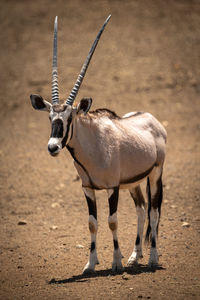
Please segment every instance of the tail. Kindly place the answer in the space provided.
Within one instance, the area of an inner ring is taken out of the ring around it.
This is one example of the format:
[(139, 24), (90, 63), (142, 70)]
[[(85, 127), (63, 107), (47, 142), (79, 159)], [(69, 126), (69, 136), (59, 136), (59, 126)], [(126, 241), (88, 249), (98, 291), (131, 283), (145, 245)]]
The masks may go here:
[(148, 201), (148, 224), (145, 237), (145, 243), (148, 244), (149, 244), (149, 243), (151, 239), (151, 235), (150, 237), (151, 231), (150, 219), (151, 203), (151, 192), (150, 187), (149, 176), (147, 179), (147, 186), (146, 190)]
[[(151, 198), (151, 194), (150, 181), (148, 176), (147, 181), (147, 188), (148, 206), (148, 223), (145, 238), (145, 243), (148, 244), (151, 242), (151, 231), (150, 218), (150, 214), (152, 203)], [(162, 175), (157, 182), (157, 192), (155, 196), (156, 205), (158, 209), (159, 215), (159, 219), (157, 227), (157, 233), (158, 235), (158, 230), (160, 218), (161, 212), (161, 208), (163, 196)]]

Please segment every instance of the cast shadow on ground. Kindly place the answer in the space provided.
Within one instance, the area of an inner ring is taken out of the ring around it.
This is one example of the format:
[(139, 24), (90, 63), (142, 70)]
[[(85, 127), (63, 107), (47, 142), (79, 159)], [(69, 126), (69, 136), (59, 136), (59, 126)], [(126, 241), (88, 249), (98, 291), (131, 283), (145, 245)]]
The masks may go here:
[(116, 272), (112, 272), (112, 269), (102, 270), (96, 271), (92, 273), (88, 274), (82, 274), (73, 276), (65, 279), (61, 279), (57, 280), (54, 278), (53, 278), (47, 283), (50, 284), (62, 284), (78, 282), (85, 282), (89, 281), (90, 278), (105, 277), (112, 276), (116, 276), (120, 274), (122, 275), (125, 273), (129, 274), (130, 275), (138, 275), (142, 273), (154, 273), (158, 270), (165, 270), (165, 268), (160, 265), (154, 267), (150, 267), (142, 264), (138, 264), (137, 266), (131, 267), (124, 267), (124, 268), (123, 272), (119, 273)]

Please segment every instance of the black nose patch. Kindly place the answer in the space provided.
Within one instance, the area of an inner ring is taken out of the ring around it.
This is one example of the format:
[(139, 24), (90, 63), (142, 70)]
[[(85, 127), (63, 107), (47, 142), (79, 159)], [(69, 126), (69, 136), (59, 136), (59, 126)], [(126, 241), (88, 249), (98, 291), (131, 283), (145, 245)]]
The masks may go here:
[(64, 137), (63, 136), (63, 123), (61, 119), (56, 119), (54, 122), (53, 120), (52, 127), (51, 137), (60, 138)]

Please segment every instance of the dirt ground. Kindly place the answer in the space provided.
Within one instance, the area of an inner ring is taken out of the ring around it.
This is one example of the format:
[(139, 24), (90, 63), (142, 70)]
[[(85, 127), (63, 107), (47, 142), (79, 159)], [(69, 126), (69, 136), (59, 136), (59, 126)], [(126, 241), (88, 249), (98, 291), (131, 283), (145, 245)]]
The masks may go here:
[[(63, 0), (53, 1), (1, 0), (0, 17), (1, 31), (0, 35), (1, 51), (0, 60), (1, 70), (1, 108), (0, 113), (1, 131), (0, 164), (0, 299), (187, 299), (200, 299), (200, 201), (199, 197), (200, 157), (199, 152), (200, 142), (199, 125), (200, 109), (200, 2), (196, 0), (167, 0), (115, 1)], [(89, 96), (93, 98), (93, 108), (104, 107), (111, 109), (120, 115), (130, 111), (148, 111), (155, 115), (165, 126), (168, 134), (167, 157), (164, 172), (164, 200), (159, 235), (160, 266), (153, 270), (147, 267), (149, 249), (144, 247), (144, 257), (136, 268), (127, 268), (127, 261), (132, 251), (136, 235), (136, 216), (134, 204), (127, 191), (120, 191), (119, 210), (119, 243), (124, 256), (123, 263), (125, 267), (123, 274), (113, 274), (111, 270), (113, 248), (111, 234), (107, 224), (108, 206), (105, 190), (97, 192), (98, 217), (99, 227), (97, 244), (100, 263), (95, 274), (91, 276), (82, 275), (82, 270), (88, 259), (90, 242), (87, 207), (76, 171), (69, 153), (64, 149), (57, 158), (51, 158), (47, 151), (47, 144), (50, 132), (48, 114), (33, 111), (29, 97), (30, 93), (38, 93), (48, 100), (51, 100), (51, 69), (53, 24), (55, 15), (59, 16), (59, 78), (61, 99), (66, 99), (99, 28), (110, 13), (112, 17), (100, 41), (80, 91), (78, 97)]]

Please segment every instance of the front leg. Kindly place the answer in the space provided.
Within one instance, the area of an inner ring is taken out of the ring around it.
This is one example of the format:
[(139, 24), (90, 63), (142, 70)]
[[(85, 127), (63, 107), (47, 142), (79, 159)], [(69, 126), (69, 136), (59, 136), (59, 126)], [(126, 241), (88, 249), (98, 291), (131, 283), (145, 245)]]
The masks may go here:
[(142, 252), (142, 246), (143, 232), (145, 220), (145, 202), (140, 186), (136, 186), (138, 187), (132, 188), (130, 189), (130, 193), (135, 203), (137, 216), (138, 217), (137, 224), (137, 235), (135, 243), (135, 246), (131, 255), (128, 260), (128, 265), (131, 266), (135, 264), (137, 264), (138, 260), (143, 257)]
[(94, 190), (93, 190), (89, 188), (83, 188), (84, 193), (86, 198), (89, 212), (89, 221), (88, 219), (90, 233), (91, 235), (91, 243), (89, 260), (87, 264), (85, 266), (83, 272), (86, 273), (94, 272), (96, 263), (97, 264), (99, 264), (96, 252), (96, 242), (97, 226), (98, 228), (97, 221), (97, 216), (96, 199), (95, 195)]
[(117, 220), (117, 211), (119, 192), (119, 188), (118, 187), (111, 189), (107, 190), (109, 199), (109, 211), (110, 211), (108, 219), (109, 227), (112, 233), (113, 237), (114, 250), (113, 255), (112, 271), (116, 271), (120, 272), (124, 269), (123, 268), (121, 261), (122, 257), (123, 257), (120, 251), (117, 234), (118, 221)]

